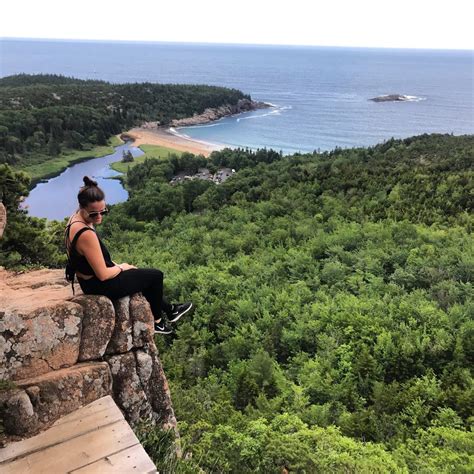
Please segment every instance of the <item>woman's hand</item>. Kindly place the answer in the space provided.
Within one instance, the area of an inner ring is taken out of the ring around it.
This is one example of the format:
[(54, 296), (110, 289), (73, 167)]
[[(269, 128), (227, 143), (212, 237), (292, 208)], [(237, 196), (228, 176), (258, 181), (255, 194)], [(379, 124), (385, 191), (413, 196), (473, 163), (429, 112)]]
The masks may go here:
[(136, 269), (137, 267), (134, 266), (127, 263), (122, 263), (118, 265), (123, 271), (124, 271), (132, 269)]

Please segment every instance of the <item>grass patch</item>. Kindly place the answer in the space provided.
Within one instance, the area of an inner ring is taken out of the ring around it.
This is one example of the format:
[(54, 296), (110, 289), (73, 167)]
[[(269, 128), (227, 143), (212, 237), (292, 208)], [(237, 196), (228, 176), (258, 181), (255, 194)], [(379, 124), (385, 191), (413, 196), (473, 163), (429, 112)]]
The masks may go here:
[(31, 187), (33, 187), (39, 180), (51, 178), (58, 175), (72, 164), (87, 160), (112, 154), (115, 151), (113, 147), (121, 144), (120, 138), (114, 137), (110, 138), (110, 145), (93, 147), (91, 150), (71, 150), (62, 154), (57, 157), (44, 157), (44, 161), (39, 162), (29, 165), (20, 168), (31, 176)]
[(15, 389), (17, 386), (15, 383), (10, 380), (2, 380), (4, 379), (0, 380), (0, 391)]
[(153, 145), (141, 145), (139, 148), (145, 153), (142, 156), (135, 158), (133, 162), (123, 163), (121, 161), (113, 163), (110, 165), (113, 170), (126, 174), (129, 168), (132, 168), (137, 165), (145, 161), (145, 159), (163, 159), (168, 158), (171, 154), (175, 154), (181, 156), (183, 152), (170, 148), (161, 146)]
[(109, 140), (109, 144), (114, 147), (124, 144), (124, 141), (119, 138), (119, 136), (112, 136)]
[(178, 446), (175, 434), (173, 430), (164, 431), (154, 426), (149, 422), (143, 420), (134, 430), (141, 444), (160, 472), (166, 473), (185, 474), (194, 474), (199, 472), (203, 472), (198, 465), (193, 459), (181, 459), (177, 453)]

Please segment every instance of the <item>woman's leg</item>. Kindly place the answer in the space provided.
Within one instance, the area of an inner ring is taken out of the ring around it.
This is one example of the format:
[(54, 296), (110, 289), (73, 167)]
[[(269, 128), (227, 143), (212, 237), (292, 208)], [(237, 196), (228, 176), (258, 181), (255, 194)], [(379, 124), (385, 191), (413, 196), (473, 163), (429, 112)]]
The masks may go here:
[(139, 292), (141, 292), (149, 303), (153, 314), (156, 320), (160, 319), (162, 310), (169, 314), (172, 306), (163, 299), (163, 274), (160, 270), (154, 269), (131, 269), (122, 272), (114, 278), (109, 280), (101, 281), (96, 278), (88, 280), (81, 280), (80, 283), (83, 292), (87, 294), (99, 294), (104, 295), (112, 299), (116, 299)]

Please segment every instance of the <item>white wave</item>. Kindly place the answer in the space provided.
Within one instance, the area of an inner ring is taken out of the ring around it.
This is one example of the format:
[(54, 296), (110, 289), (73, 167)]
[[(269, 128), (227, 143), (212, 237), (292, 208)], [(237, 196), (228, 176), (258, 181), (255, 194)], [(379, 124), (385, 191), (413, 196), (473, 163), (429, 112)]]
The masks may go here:
[(273, 108), (279, 110), (293, 109), (291, 105), (280, 105), (271, 103), (269, 102), (265, 102)]
[(208, 124), (189, 125), (189, 126), (178, 127), (178, 129), (185, 129), (202, 128), (206, 128), (220, 126), (224, 124), (222, 123), (218, 123), (218, 122), (223, 119), (219, 119), (218, 121)]
[(261, 118), (272, 115), (280, 115), (280, 111), (278, 110), (276, 110), (265, 114), (253, 115), (251, 116), (238, 118), (237, 121), (238, 122), (242, 120), (248, 120)]
[[(170, 127), (168, 131), (174, 135), (178, 137), (189, 139), (191, 139), (191, 137), (190, 136), (185, 134), (185, 133), (178, 132), (175, 128)], [(190, 126), (189, 128), (191, 128)]]
[[(244, 116), (238, 116), (247, 114), (254, 113), (254, 111), (250, 112), (244, 112), (240, 114), (235, 114), (228, 116), (222, 117), (214, 122), (206, 124), (201, 124), (177, 127), (178, 130), (184, 129), (203, 128), (207, 128), (219, 126), (226, 124), (222, 121), (227, 118), (236, 117), (236, 122), (238, 123), (242, 120), (256, 119), (272, 115), (281, 115), (281, 111), (293, 109), (291, 105), (285, 106), (280, 106), (276, 104), (270, 104), (269, 102), (265, 102), (269, 105), (271, 105), (271, 110), (268, 112), (263, 114)], [(194, 140), (193, 138), (188, 136), (183, 133), (177, 132), (176, 128), (170, 127), (169, 130), (171, 133), (176, 135), (187, 139)]]
[[(198, 139), (177, 131), (174, 127), (170, 127), (168, 130), (169, 132), (178, 137), (192, 142), (199, 143), (203, 145), (217, 149), (221, 149), (225, 147), (225, 145), (208, 141)], [(184, 128), (196, 128), (194, 127), (179, 127), (179, 129)]]
[(416, 102), (426, 100), (426, 97), (422, 97), (406, 95), (405, 94), (404, 99), (405, 101), (409, 101)]
[(238, 122), (242, 121), (240, 120), (245, 120), (256, 119), (266, 117), (272, 115), (281, 115), (281, 111), (288, 110), (292, 109), (292, 106), (280, 106), (274, 105), (273, 107), (274, 109), (266, 113), (262, 114), (246, 116), (247, 117), (240, 117), (235, 120)]

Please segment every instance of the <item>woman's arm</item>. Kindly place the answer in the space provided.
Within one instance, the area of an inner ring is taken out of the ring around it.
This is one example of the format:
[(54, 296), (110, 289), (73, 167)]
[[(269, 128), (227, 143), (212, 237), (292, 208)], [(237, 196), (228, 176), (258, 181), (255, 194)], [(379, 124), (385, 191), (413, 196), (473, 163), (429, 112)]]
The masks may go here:
[(97, 235), (93, 232), (84, 232), (79, 237), (76, 244), (77, 249), (84, 255), (92, 268), (95, 274), (100, 281), (104, 281), (116, 277), (121, 271), (126, 269), (124, 263), (122, 266), (116, 265), (112, 267), (107, 267), (105, 263)]

